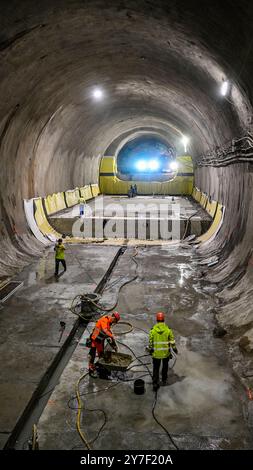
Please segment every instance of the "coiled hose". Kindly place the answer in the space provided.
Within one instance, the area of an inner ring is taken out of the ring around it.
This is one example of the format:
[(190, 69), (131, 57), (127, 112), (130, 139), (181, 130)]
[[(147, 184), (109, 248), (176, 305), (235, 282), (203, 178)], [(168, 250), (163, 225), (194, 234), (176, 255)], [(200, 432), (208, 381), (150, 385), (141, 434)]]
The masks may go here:
[[(81, 429), (81, 416), (83, 408), (80, 395), (80, 382), (88, 375), (88, 371), (80, 377), (76, 383), (76, 394), (78, 405), (78, 409), (76, 421), (76, 427), (80, 437), (89, 451), (91, 448), (90, 443), (89, 443)], [(78, 295), (73, 299), (70, 310), (75, 314), (82, 318), (84, 318), (82, 315), (76, 312), (74, 306), (73, 306), (76, 299), (81, 297), (91, 303), (97, 308), (104, 311), (109, 311), (114, 310), (117, 305), (118, 301), (119, 293), (122, 288), (129, 283), (137, 279), (138, 275), (136, 274), (132, 279), (128, 280), (120, 286), (117, 297), (117, 301), (113, 307), (108, 308), (104, 307), (93, 301), (87, 296), (83, 295)], [(130, 333), (133, 329), (132, 323), (122, 321), (117, 324), (123, 324), (129, 326), (128, 330), (123, 332), (119, 332), (116, 334), (121, 335)], [(135, 247), (135, 252), (132, 258), (136, 265), (136, 269), (137, 271), (138, 264), (134, 258), (138, 253)]]
[[(109, 312), (113, 310), (117, 307), (119, 295), (122, 288), (128, 284), (134, 281), (139, 277), (136, 273), (135, 276), (129, 280), (125, 281), (119, 288), (117, 296), (117, 299), (114, 305), (110, 307), (105, 307), (94, 301), (87, 295), (83, 294), (80, 294), (76, 295), (72, 301), (70, 308), (71, 312), (76, 315), (83, 319), (85, 319), (83, 315), (79, 312), (76, 311), (77, 302), (77, 298), (78, 299), (86, 300), (89, 304), (90, 303), (96, 307), (96, 309), (101, 310), (105, 312)], [(135, 246), (135, 252), (133, 256), (132, 255), (132, 259), (136, 265), (136, 270), (137, 272), (138, 265), (137, 261), (134, 258), (137, 256), (138, 252), (137, 248)]]

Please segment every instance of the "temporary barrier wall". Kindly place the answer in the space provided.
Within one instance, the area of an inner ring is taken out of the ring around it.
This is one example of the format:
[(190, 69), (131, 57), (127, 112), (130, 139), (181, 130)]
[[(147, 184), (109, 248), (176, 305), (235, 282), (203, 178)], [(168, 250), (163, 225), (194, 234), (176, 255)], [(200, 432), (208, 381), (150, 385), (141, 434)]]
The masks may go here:
[(192, 158), (188, 156), (177, 157), (176, 160), (178, 164), (178, 170), (176, 176), (171, 180), (163, 182), (147, 181), (136, 181), (132, 180), (126, 181), (120, 179), (117, 173), (116, 157), (108, 156), (104, 156), (101, 161), (99, 183), (100, 189), (103, 194), (121, 194), (126, 195), (131, 187), (129, 186), (136, 184), (138, 189), (138, 194), (145, 195), (155, 194), (168, 195), (191, 195), (193, 188), (193, 176), (194, 178), (193, 169)]

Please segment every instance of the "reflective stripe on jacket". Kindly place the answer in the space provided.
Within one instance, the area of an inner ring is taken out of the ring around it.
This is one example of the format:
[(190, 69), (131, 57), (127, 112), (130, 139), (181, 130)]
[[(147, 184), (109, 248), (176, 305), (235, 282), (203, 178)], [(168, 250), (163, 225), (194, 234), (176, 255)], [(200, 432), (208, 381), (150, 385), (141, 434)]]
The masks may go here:
[(106, 315), (106, 316), (101, 317), (97, 322), (91, 336), (92, 341), (93, 340), (97, 340), (101, 341), (107, 339), (105, 338), (109, 337), (113, 339), (113, 335), (110, 329), (112, 323), (112, 319), (111, 317)]
[(173, 333), (171, 329), (163, 322), (158, 322), (151, 330), (149, 336), (149, 347), (153, 349), (152, 357), (158, 359), (162, 359), (170, 356), (170, 347), (175, 347), (175, 342)]
[(65, 248), (63, 244), (61, 244), (57, 243), (54, 249), (56, 253), (55, 254), (55, 258), (58, 259), (63, 259), (65, 258), (64, 254)]

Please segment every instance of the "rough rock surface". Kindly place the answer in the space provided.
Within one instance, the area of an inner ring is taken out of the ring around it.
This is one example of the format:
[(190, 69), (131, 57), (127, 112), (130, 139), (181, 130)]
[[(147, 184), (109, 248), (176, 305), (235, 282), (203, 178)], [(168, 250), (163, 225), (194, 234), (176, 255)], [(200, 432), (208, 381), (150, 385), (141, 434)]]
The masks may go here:
[[(182, 133), (191, 137), (189, 150), (193, 157), (220, 146), (252, 129), (252, 51), (253, 3), (247, 0), (229, 0), (206, 2), (204, 9), (202, 0), (169, 1), (165, 0), (86, 0), (46, 0), (42, 2), (11, 0), (2, 0), (1, 5), (0, 32), (0, 220), (0, 277), (9, 276), (29, 262), (31, 255), (40, 255), (41, 248), (28, 231), (24, 216), (23, 199), (68, 189), (88, 183), (97, 181), (100, 157), (110, 145), (147, 129), (167, 136), (179, 154), (183, 152), (181, 140)], [(222, 168), (206, 167), (196, 169), (196, 185), (226, 206), (224, 223), (219, 235), (208, 247), (200, 248), (199, 253), (203, 258), (218, 255), (219, 263), (211, 268), (205, 277), (219, 286), (220, 309), (218, 314), (221, 325), (229, 328), (241, 345), (248, 339), (245, 355), (252, 351), (253, 299), (252, 236), (253, 222), (252, 163), (239, 163)], [(230, 99), (221, 98), (219, 91), (222, 80), (228, 78), (232, 83)], [(97, 85), (104, 90), (104, 99), (95, 102), (91, 93)]]
[[(126, 1), (82, 0), (33, 1), (3, 0), (0, 22), (0, 76), (0, 159), (1, 163), (0, 186), (1, 250), (4, 254), (2, 264), (9, 265), (5, 250), (11, 253), (12, 233), (16, 234), (19, 254), (23, 243), (23, 237), (27, 232), (22, 199), (68, 189), (97, 180), (99, 159), (112, 142), (121, 141), (121, 137), (147, 129), (166, 134), (179, 153), (183, 151), (180, 132), (191, 137), (191, 152), (194, 156), (240, 135), (251, 126), (252, 72), (251, 49), (253, 7), (251, 2), (230, 0), (205, 2), (205, 9), (201, 0), (168, 1), (164, 0), (132, 0)], [(220, 98), (219, 90), (222, 79), (227, 77), (233, 80), (231, 102)], [(101, 102), (94, 102), (92, 91), (95, 86), (100, 86), (106, 94)], [(225, 179), (221, 184), (227, 186)]]

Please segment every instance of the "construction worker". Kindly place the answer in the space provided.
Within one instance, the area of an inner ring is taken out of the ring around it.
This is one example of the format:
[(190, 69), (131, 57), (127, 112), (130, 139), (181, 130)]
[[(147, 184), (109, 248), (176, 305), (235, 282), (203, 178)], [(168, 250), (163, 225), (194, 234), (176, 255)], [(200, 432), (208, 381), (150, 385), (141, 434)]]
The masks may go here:
[(91, 348), (89, 352), (89, 375), (95, 378), (97, 377), (95, 363), (96, 352), (98, 354), (98, 358), (102, 356), (104, 352), (104, 343), (106, 339), (107, 339), (111, 347), (116, 351), (118, 350), (116, 342), (113, 335), (111, 331), (111, 326), (116, 323), (120, 320), (120, 314), (116, 311), (111, 315), (106, 315), (100, 318), (97, 322), (90, 336), (91, 344)]
[(159, 387), (159, 371), (162, 360), (162, 385), (166, 385), (167, 381), (168, 369), (168, 362), (171, 357), (171, 353), (170, 348), (177, 354), (177, 350), (172, 330), (166, 325), (165, 320), (165, 316), (163, 312), (158, 312), (156, 315), (157, 324), (150, 330), (149, 337), (149, 351), (152, 356), (153, 362), (153, 390), (157, 391)]
[(84, 215), (84, 209), (85, 199), (82, 197), (80, 197), (79, 200), (79, 215), (80, 217)]
[(60, 263), (62, 263), (64, 269), (64, 273), (66, 270), (65, 253), (65, 248), (63, 244), (62, 239), (59, 239), (57, 243), (54, 248), (55, 254), (55, 276), (58, 276), (59, 266)]

